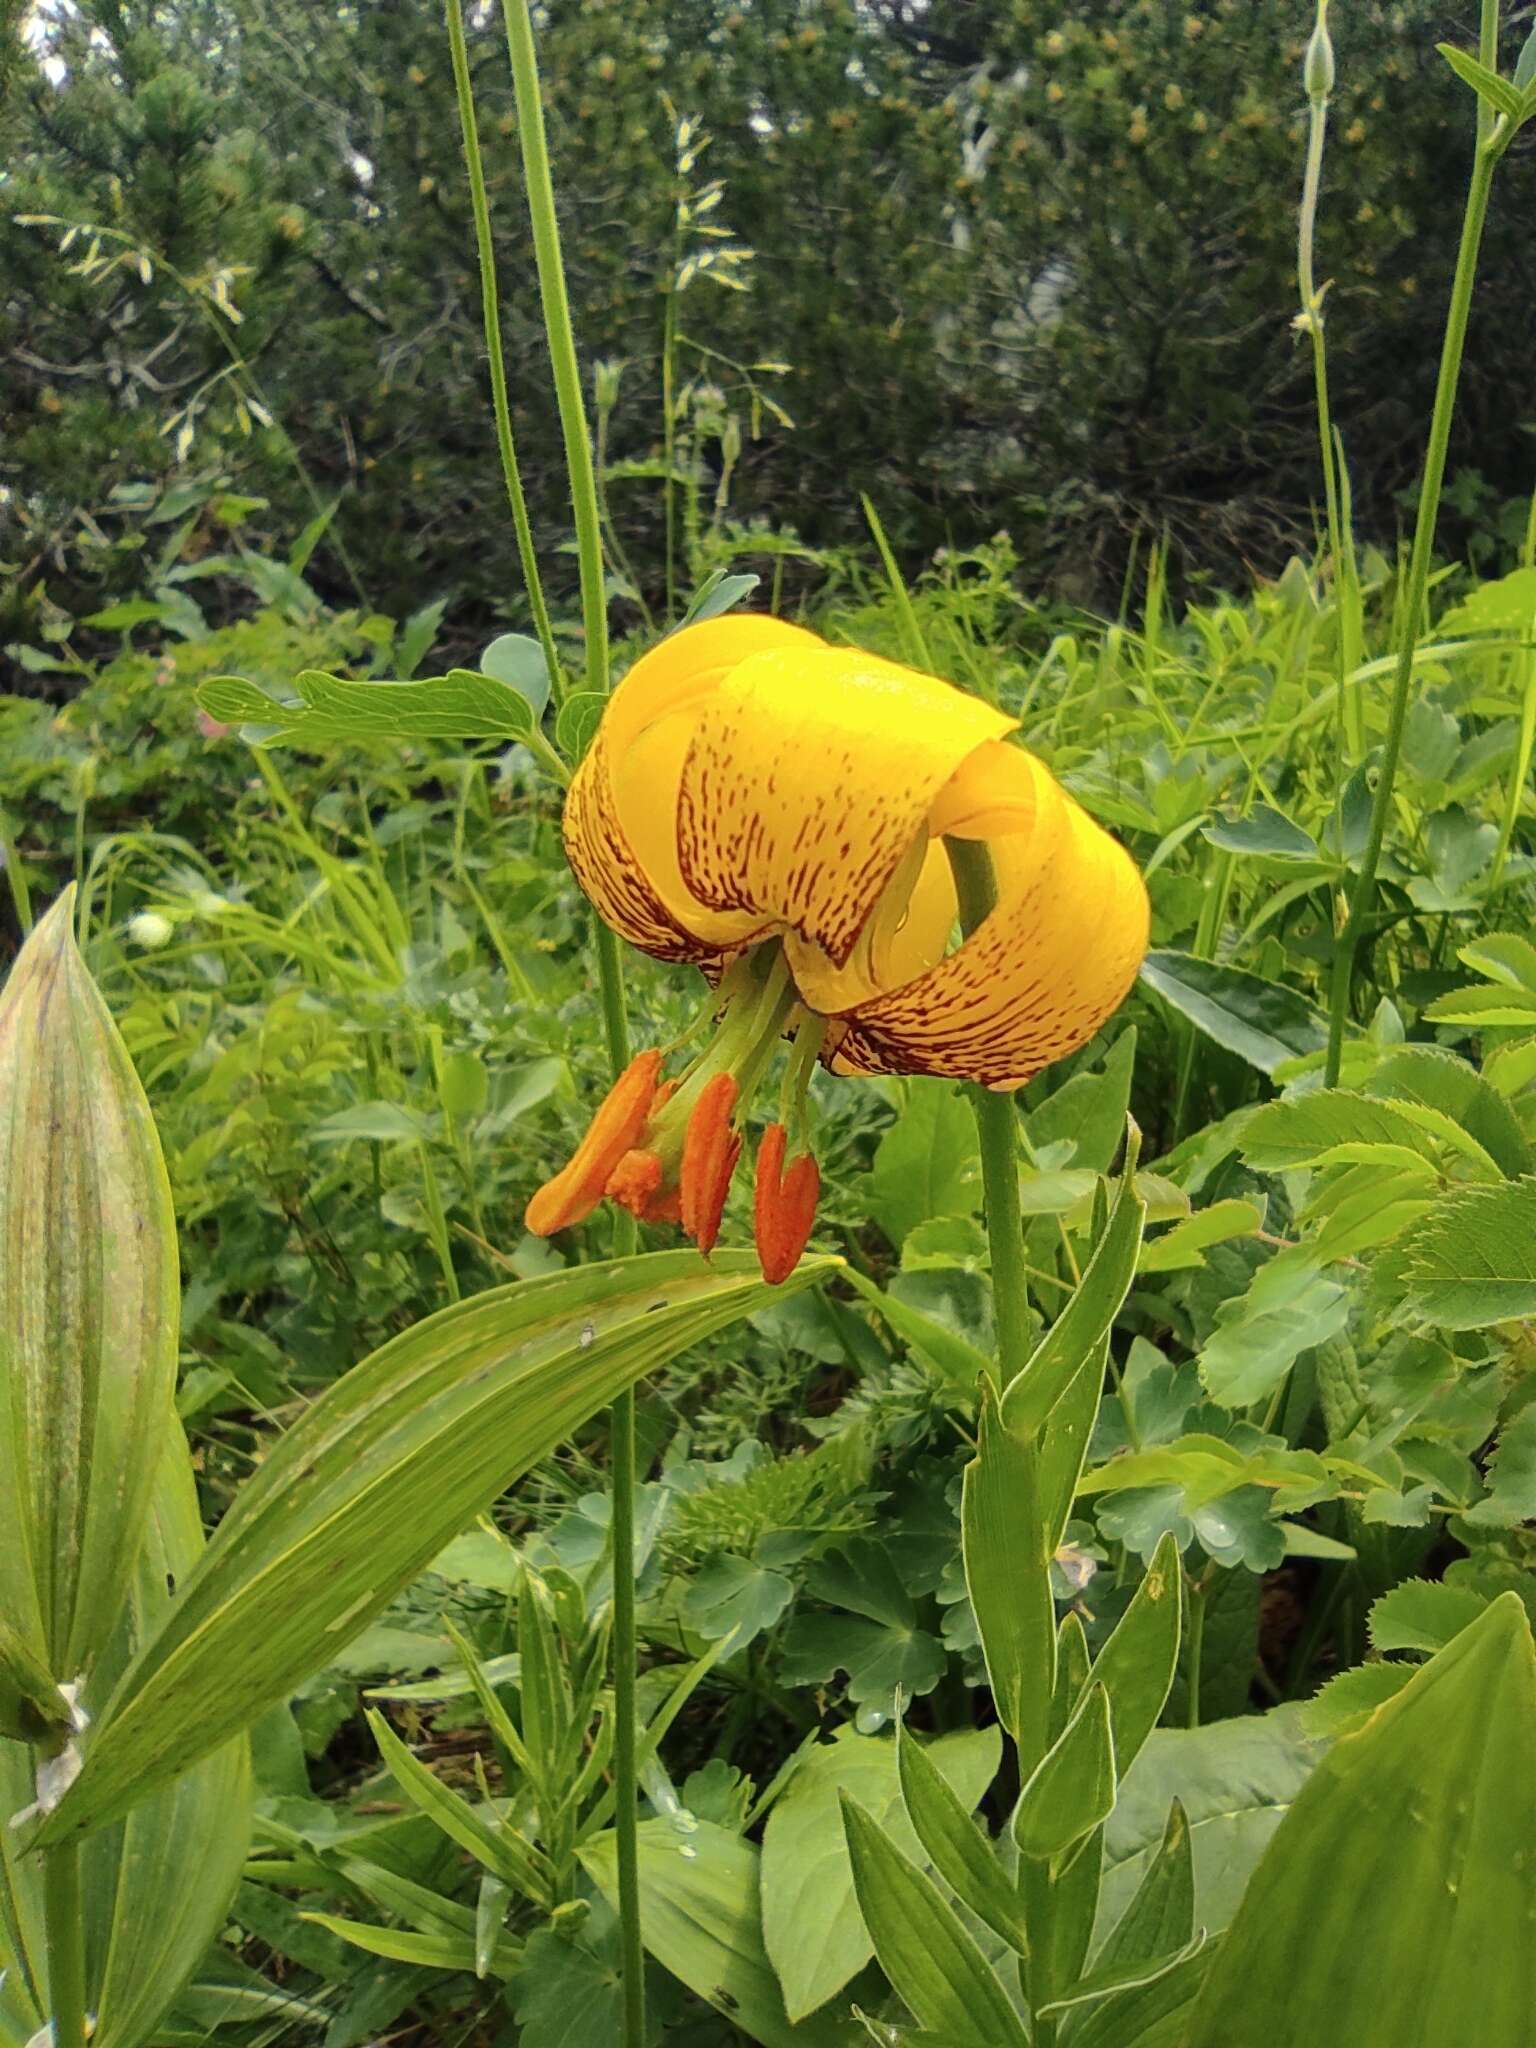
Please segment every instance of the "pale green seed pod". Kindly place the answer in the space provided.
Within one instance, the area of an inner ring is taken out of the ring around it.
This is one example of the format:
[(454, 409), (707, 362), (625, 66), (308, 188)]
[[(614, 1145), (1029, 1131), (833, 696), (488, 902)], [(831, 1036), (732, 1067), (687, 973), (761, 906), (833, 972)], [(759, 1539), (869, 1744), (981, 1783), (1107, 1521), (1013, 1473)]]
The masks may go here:
[(176, 1239), (169, 1187), (151, 1114), (123, 1042), (74, 942), (72, 889), (45, 916), (24, 946), (0, 995), (0, 1627), (14, 1647), (13, 1670), (40, 1671), (63, 1685), (89, 1672), (119, 1623), (141, 1547), (155, 1474), (172, 1416), (179, 1294)]

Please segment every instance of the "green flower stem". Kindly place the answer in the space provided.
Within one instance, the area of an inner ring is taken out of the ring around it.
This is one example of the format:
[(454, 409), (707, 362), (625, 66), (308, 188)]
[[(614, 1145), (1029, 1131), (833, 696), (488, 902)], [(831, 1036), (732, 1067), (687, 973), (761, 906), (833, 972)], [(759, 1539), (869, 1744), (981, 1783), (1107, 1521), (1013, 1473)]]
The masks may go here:
[(44, 1873), (44, 1908), (49, 2000), (54, 2048), (83, 2048), (87, 2037), (84, 1921), (78, 1845), (73, 1840), (48, 1849)]
[[(1006, 1387), (1026, 1364), (1032, 1349), (1027, 1273), (1019, 1185), (1019, 1116), (1012, 1097), (971, 1083), (966, 1087), (977, 1129), (981, 1161), (986, 1225), (990, 1246), (997, 1335), (998, 1383)], [(996, 904), (995, 878), (989, 853), (981, 842), (947, 838), (944, 843), (955, 882), (961, 928), (967, 935), (976, 929)]]
[[(559, 407), (577, 544), (586, 641), (586, 686), (602, 694), (610, 687), (606, 586), (598, 492), (564, 274), (533, 34), (527, 0), (502, 0), (546, 335)], [(624, 2019), (623, 2048), (644, 2048), (646, 2029), (637, 1837), (638, 1815), (634, 1515), (636, 1476), (636, 1396), (631, 1388), (611, 1408), (615, 1840), (618, 1879)], [(615, 1077), (629, 1064), (630, 1045), (620, 948), (616, 936), (599, 919), (594, 924), (596, 962), (608, 1056)], [(613, 1250), (620, 1259), (634, 1254), (639, 1239), (633, 1217), (621, 1210), (614, 1225)]]
[(558, 706), (564, 695), (564, 683), (539, 570), (531, 525), (521, 482), (510, 415), (489, 210), (474, 107), (460, 0), (446, 0), (448, 32), (470, 190), (481, 283), (482, 312), (498, 446), (523, 574), (539, 643), (544, 655), (553, 700)]
[[(1334, 950), (1325, 1086), (1335, 1086), (1340, 1074), (1343, 1038), (1356, 956), (1374, 904), (1379, 863), (1392, 801), (1413, 677), (1415, 648), (1422, 624), (1447, 451), (1475, 277), (1493, 173), (1502, 150), (1498, 134), (1491, 132), (1479, 137), (1467, 199), (1443, 345), (1401, 620), (1397, 667), (1366, 845), (1344, 927)], [(1484, 42), (1487, 46), (1489, 15), (1497, 25), (1497, 0), (1484, 0)]]
[(564, 272), (535, 49), (528, 0), (502, 0), (543, 313), (565, 449), (576, 534), (585, 627), (587, 687), (601, 693), (608, 688), (607, 602), (598, 499), (593, 461)]

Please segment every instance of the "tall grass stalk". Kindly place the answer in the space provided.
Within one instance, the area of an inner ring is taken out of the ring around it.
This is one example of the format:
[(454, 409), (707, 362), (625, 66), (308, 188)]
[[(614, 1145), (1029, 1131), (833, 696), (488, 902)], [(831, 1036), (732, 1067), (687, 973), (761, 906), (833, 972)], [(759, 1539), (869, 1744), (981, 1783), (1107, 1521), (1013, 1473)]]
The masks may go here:
[[(559, 408), (577, 542), (586, 644), (587, 689), (604, 694), (610, 686), (606, 583), (597, 482), (563, 267), (529, 0), (502, 0), (545, 328)], [(635, 1396), (631, 1389), (611, 1409), (614, 1732), (614, 1819), (618, 1879), (625, 2048), (645, 2048), (644, 1960), (639, 1897), (634, 1512), (636, 1475)], [(594, 919), (594, 943), (610, 1069), (617, 1075), (629, 1061), (629, 1036), (618, 939), (600, 919)], [(623, 1258), (638, 1246), (634, 1218), (621, 1210), (614, 1226), (614, 1251)]]
[(1364, 747), (1363, 712), (1358, 692), (1351, 696), (1346, 682), (1358, 656), (1359, 608), (1352, 539), (1342, 515), (1342, 448), (1332, 421), (1323, 304), (1328, 287), (1315, 284), (1314, 237), (1326, 138), (1328, 110), (1335, 77), (1334, 55), (1327, 27), (1327, 0), (1319, 0), (1316, 21), (1306, 57), (1304, 76), (1309, 105), (1309, 135), (1298, 229), (1298, 279), (1301, 307), (1294, 326), (1309, 337), (1313, 363), (1315, 399), (1325, 497), (1331, 581), (1336, 620), (1336, 666), (1340, 741), (1356, 758)]
[(466, 48), (461, 0), (446, 0), (447, 26), (470, 192), (480, 275), (482, 312), (497, 442), (522, 570), (538, 639), (544, 655), (552, 697), (558, 705), (563, 694), (563, 678), (538, 565), (536, 550), (518, 463), (510, 413), (489, 210)]
[[(1355, 960), (1375, 902), (1376, 884), (1411, 695), (1416, 647), (1421, 633), (1450, 432), (1481, 243), (1494, 171), (1512, 132), (1507, 115), (1496, 118), (1480, 100), (1476, 144), (1443, 343), (1410, 560), (1399, 617), (1396, 671), (1365, 848), (1344, 926), (1334, 950), (1325, 1085), (1337, 1084)], [(1491, 70), (1497, 61), (1499, 0), (1483, 0), (1479, 60)]]

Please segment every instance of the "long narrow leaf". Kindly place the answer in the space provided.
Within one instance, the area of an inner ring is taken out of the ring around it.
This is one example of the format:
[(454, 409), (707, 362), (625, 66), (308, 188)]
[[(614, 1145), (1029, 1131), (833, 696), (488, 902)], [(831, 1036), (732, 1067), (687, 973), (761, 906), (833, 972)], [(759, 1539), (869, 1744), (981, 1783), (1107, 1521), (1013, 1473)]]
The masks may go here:
[[(83, 1772), (43, 1830), (58, 1841), (100, 1825), (251, 1721), (329, 1659), (391, 1601), (467, 1521), (596, 1410), (666, 1360), (776, 1298), (747, 1254), (721, 1253), (711, 1265), (684, 1250), (582, 1268), (490, 1292), (441, 1312), (387, 1344), (326, 1391), (248, 1481), (159, 1628), (124, 1675), (87, 1747)], [(805, 1262), (787, 1286), (812, 1285), (836, 1262)]]

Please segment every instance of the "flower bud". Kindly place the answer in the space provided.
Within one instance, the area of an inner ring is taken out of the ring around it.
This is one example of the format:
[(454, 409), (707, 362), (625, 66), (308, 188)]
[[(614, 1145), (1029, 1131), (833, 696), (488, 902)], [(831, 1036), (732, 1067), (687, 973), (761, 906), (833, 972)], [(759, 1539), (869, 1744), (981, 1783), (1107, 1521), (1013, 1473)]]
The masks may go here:
[(5, 1413), (0, 1418), (0, 1621), (16, 1647), (10, 1671), (39, 1667), (60, 1685), (87, 1673), (118, 1625), (132, 1582), (165, 1433), (172, 1426), (179, 1298), (176, 1237), (168, 1184), (151, 1114), (123, 1043), (74, 943), (71, 889), (41, 921), (19, 954), (0, 999), (0, 1358), (5, 1362)]
[(1304, 64), (1304, 84), (1309, 99), (1314, 103), (1325, 102), (1332, 93), (1336, 74), (1334, 54), (1327, 26), (1327, 0), (1319, 0), (1316, 24), (1307, 48)]

